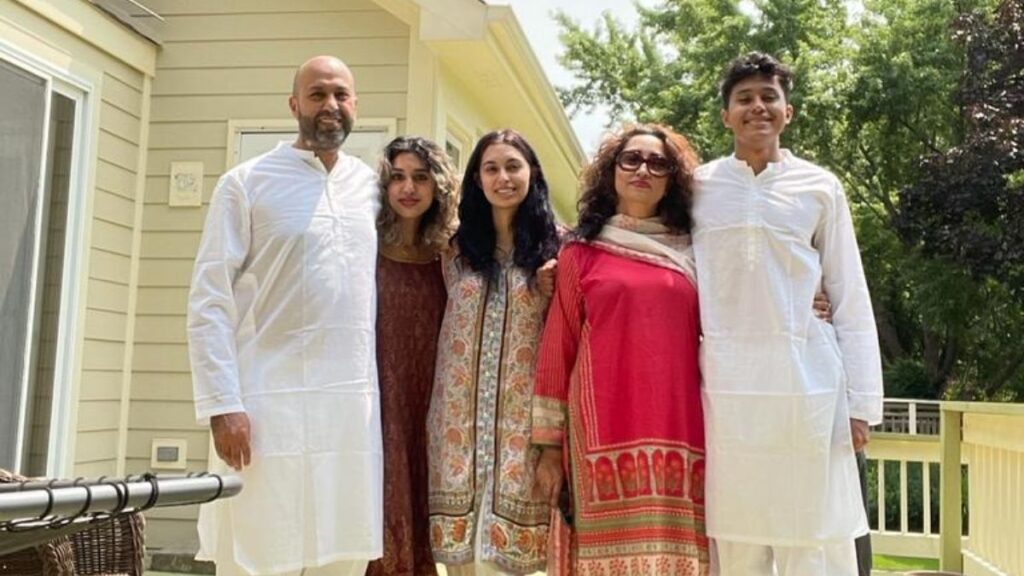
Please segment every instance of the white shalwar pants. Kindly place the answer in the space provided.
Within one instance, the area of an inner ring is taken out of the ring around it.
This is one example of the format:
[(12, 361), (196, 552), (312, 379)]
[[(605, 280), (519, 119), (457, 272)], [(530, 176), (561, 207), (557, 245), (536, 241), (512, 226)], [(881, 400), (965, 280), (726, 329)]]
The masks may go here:
[[(283, 573), (273, 576), (364, 576), (368, 560), (350, 560), (337, 562), (319, 567), (308, 567), (301, 570)], [(249, 572), (240, 566), (230, 561), (220, 560), (216, 563), (216, 576), (250, 576)]]
[(774, 546), (714, 540), (712, 554), (712, 576), (858, 576), (857, 559), (853, 540), (838, 544), (830, 544), (814, 547), (798, 547)]

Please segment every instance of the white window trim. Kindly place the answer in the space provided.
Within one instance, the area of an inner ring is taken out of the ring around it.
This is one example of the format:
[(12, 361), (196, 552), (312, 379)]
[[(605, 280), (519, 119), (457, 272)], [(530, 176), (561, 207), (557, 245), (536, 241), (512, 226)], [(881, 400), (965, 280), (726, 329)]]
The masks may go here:
[[(279, 119), (233, 119), (228, 121), (227, 139), (226, 148), (227, 149), (225, 170), (230, 169), (238, 163), (240, 135), (244, 133), (285, 131), (296, 132), (297, 124), (295, 119)], [(360, 118), (358, 116), (352, 131), (382, 131), (386, 133), (389, 139), (394, 138), (397, 132), (397, 122), (395, 118), (376, 117)]]
[(446, 120), (446, 131), (445, 135), (446, 143), (450, 142), (459, 152), (459, 165), (455, 167), (460, 171), (464, 171), (466, 165), (468, 161), (468, 155), (472, 152), (473, 142), (470, 132), (458, 122), (449, 116)]
[[(77, 369), (80, 354), (81, 330), (84, 320), (84, 267), (87, 262), (88, 250), (86, 216), (91, 210), (89, 183), (93, 163), (89, 161), (95, 147), (93, 128), (97, 113), (93, 99), (94, 83), (87, 78), (39, 58), (0, 38), (0, 60), (45, 80), (47, 99), (44, 114), (42, 161), (38, 182), (40, 203), (45, 202), (46, 152), (49, 146), (51, 91), (76, 101), (75, 128), (72, 145), (72, 169), (69, 185), (66, 231), (60, 302), (61, 308), (54, 373), (54, 382), (46, 473), (50, 477), (68, 476), (73, 466), (75, 411), (71, 409), (77, 401)], [(23, 403), (20, 408), (15, 462), (17, 467), (22, 467), (28, 399), (25, 395), (28, 385), (28, 371), (32, 366), (32, 348), (27, 348), (25, 372), (21, 382)], [(30, 289), (34, 302), (29, 314), (29, 324), (32, 328), (31, 338), (35, 337), (39, 287), (38, 275), (41, 258), (38, 252), (43, 235), (37, 233)], [(37, 204), (35, 228), (39, 231), (44, 210)]]

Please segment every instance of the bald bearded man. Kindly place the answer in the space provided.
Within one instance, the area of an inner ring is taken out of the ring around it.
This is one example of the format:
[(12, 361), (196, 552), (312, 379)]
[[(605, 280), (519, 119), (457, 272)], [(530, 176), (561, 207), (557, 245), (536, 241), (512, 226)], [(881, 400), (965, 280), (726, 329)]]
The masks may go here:
[(189, 301), (188, 332), (197, 420), (210, 423), (217, 456), (244, 479), (244, 491), (235, 498), (203, 505), (199, 511), (200, 559), (216, 561), (218, 575), (362, 575), (368, 561), (382, 555), (382, 458), (379, 399), (374, 349), (376, 232), (374, 223), (380, 207), (375, 173), (359, 160), (339, 150), (355, 123), (357, 98), (353, 74), (339, 59), (320, 55), (299, 67), (288, 103), (299, 129), (299, 137), (230, 170), (220, 180), (212, 198), (196, 262)]

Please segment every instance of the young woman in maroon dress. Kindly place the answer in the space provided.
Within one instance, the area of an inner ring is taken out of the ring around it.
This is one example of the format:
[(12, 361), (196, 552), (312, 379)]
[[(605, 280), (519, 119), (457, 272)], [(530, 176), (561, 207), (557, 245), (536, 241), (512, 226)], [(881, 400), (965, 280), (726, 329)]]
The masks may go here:
[(428, 535), (426, 420), (433, 382), (438, 336), (447, 299), (440, 258), (454, 229), (457, 177), (448, 157), (436, 143), (419, 137), (398, 137), (386, 146), (380, 168), (382, 207), (379, 224), (377, 348), (384, 446), (384, 557), (368, 564), (367, 576), (417, 576), (437, 574)]

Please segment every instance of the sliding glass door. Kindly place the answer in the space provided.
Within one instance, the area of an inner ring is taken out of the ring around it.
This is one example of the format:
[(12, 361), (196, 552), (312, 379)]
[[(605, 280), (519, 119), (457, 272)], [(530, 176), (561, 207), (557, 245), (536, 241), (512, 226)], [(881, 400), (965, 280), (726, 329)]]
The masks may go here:
[(0, 467), (31, 475), (46, 475), (52, 467), (53, 432), (58, 422), (54, 392), (67, 390), (58, 365), (64, 320), (65, 268), (69, 202), (75, 171), (80, 95), (47, 77), (0, 58), (0, 235), (0, 413)]

